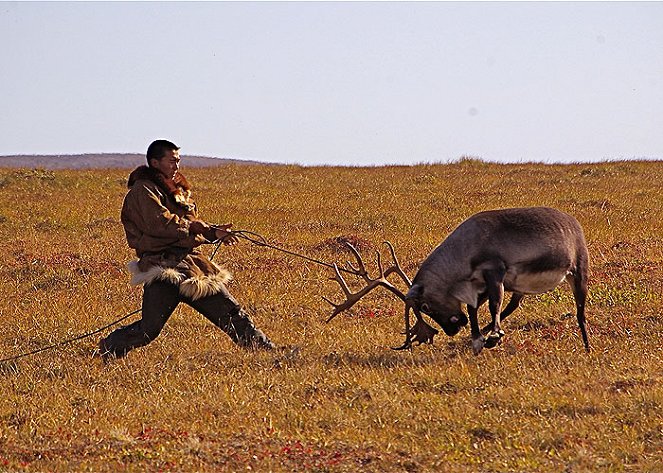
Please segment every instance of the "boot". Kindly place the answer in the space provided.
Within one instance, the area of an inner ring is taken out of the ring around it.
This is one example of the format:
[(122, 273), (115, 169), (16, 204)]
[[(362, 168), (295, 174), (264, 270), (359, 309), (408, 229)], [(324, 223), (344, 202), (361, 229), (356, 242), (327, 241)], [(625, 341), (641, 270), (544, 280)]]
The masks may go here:
[(276, 347), (263, 332), (257, 328), (244, 311), (240, 310), (231, 317), (226, 330), (229, 336), (241, 347), (249, 349), (260, 349), (271, 350)]

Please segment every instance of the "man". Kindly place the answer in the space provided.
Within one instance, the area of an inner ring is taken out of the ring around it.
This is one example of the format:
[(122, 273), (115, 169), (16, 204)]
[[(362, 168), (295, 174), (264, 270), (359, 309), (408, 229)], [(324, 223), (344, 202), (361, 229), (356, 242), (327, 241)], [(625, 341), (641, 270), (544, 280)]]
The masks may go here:
[(129, 189), (122, 206), (121, 219), (129, 246), (135, 250), (139, 259), (129, 264), (133, 285), (143, 284), (142, 319), (130, 325), (117, 329), (98, 343), (102, 356), (124, 357), (131, 349), (146, 345), (156, 338), (178, 304), (183, 302), (191, 306), (228, 334), (237, 345), (248, 348), (273, 349), (274, 345), (252, 322), (225, 287), (231, 275), (195, 249), (202, 244), (220, 240), (225, 244), (234, 244), (239, 240), (230, 230), (232, 224), (212, 226), (199, 219), (196, 206), (191, 197), (191, 187), (179, 170), (180, 159), (178, 146), (167, 140), (156, 140), (149, 146), (146, 155), (148, 166), (140, 166), (130, 174), (128, 184)]

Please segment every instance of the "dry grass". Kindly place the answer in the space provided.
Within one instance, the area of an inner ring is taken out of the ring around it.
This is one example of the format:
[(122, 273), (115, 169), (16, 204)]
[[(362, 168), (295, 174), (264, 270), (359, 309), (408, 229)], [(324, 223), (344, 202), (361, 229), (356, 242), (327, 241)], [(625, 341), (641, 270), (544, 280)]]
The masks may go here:
[[(573, 300), (566, 286), (543, 296), (529, 298), (504, 327), (508, 334), (502, 346), (473, 356), (467, 328), (453, 339), (439, 335), (435, 344), (402, 353), (388, 349), (401, 343), (402, 306), (387, 294), (374, 294), (350, 312), (325, 325), (330, 309), (320, 296), (340, 297), (327, 269), (248, 243), (224, 250), (216, 257), (237, 276), (230, 288), (264, 330), (279, 344), (299, 345), (300, 353), (248, 353), (235, 348), (223, 334), (186, 306), (178, 309), (158, 341), (108, 365), (90, 356), (98, 337), (0, 366), (0, 471), (379, 471), (506, 472), (663, 471), (662, 304), (663, 162), (623, 162), (575, 165), (500, 165), (464, 160), (454, 164), (359, 169), (244, 166), (189, 170), (205, 218), (264, 233), (275, 244), (331, 261), (344, 262), (335, 239), (343, 235), (360, 243), (367, 257), (384, 239), (390, 240), (411, 277), (431, 249), (462, 220), (480, 209), (548, 204), (574, 214), (584, 226), (592, 259), (588, 316), (592, 354), (584, 354), (573, 312)], [(31, 350), (109, 323), (139, 306), (141, 290), (131, 287), (123, 265), (131, 258), (118, 217), (125, 190), (126, 171), (0, 170), (0, 249), (3, 253), (0, 313), (0, 358)]]

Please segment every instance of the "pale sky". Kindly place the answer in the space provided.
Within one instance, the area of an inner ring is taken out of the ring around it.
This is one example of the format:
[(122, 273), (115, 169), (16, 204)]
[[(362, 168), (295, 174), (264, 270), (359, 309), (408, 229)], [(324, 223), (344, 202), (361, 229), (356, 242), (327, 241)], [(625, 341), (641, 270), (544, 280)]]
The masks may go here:
[(371, 165), (453, 161), (465, 155), (498, 162), (583, 162), (619, 159), (663, 159), (663, 2), (532, 2), (388, 2), (266, 2), (28, 3), (0, 2), (0, 155), (21, 154), (143, 153), (154, 138), (172, 139), (187, 154), (298, 164)]

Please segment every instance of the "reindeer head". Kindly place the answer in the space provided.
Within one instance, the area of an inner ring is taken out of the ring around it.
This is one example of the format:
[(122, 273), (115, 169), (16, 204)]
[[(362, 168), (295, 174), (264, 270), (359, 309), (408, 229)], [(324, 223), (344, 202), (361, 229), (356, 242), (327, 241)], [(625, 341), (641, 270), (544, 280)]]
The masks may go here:
[(444, 292), (435, 290), (427, 291), (426, 286), (422, 283), (418, 282), (418, 274), (414, 282), (405, 296), (406, 303), (411, 306), (416, 316), (417, 312), (421, 312), (427, 315), (437, 322), (448, 336), (454, 336), (468, 323), (468, 319), (462, 310), (461, 302), (456, 299), (448, 297)]
[[(412, 347), (412, 343), (433, 343), (433, 337), (439, 332), (426, 323), (421, 316), (421, 312), (428, 314), (439, 323), (441, 322), (427, 310), (429, 301), (423, 302), (417, 297), (421, 291), (421, 287), (413, 288), (412, 282), (402, 269), (395, 254), (393, 246), (390, 242), (385, 242), (390, 252), (393, 264), (385, 270), (382, 265), (380, 252), (376, 251), (376, 256), (379, 276), (375, 278), (370, 277), (359, 252), (350, 244), (346, 242), (346, 245), (354, 255), (357, 262), (357, 268), (347, 261), (345, 269), (334, 265), (335, 274), (332, 279), (338, 282), (346, 298), (344, 302), (337, 304), (324, 297), (322, 298), (334, 307), (334, 311), (327, 321), (331, 321), (338, 314), (349, 309), (373, 289), (380, 286), (385, 288), (405, 302), (405, 341), (403, 345), (395, 349), (399, 350)], [(342, 275), (341, 271), (351, 274), (363, 280), (367, 284), (357, 292), (352, 292)], [(463, 325), (467, 323), (467, 318), (464, 318), (464, 324), (460, 319), (454, 324), (460, 324), (456, 330), (452, 320), (453, 314), (446, 325), (440, 324), (448, 335), (456, 334)], [(409, 288), (407, 296), (387, 279), (390, 275), (396, 273)], [(409, 309), (413, 309), (417, 319), (415, 325), (410, 329)], [(447, 320), (443, 318), (439, 320)]]

